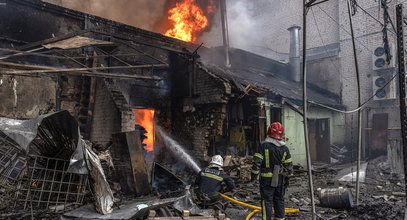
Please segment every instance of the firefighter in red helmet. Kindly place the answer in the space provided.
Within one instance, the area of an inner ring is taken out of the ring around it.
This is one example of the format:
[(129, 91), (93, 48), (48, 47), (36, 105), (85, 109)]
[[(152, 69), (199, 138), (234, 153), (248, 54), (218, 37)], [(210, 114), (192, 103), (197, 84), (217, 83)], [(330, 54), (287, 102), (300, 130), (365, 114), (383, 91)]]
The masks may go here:
[(265, 141), (261, 143), (260, 148), (254, 156), (252, 170), (252, 181), (256, 180), (259, 174), (260, 176), (260, 191), (262, 199), (261, 203), (262, 207), (262, 219), (267, 220), (272, 219), (272, 207), (274, 207), (275, 212), (274, 219), (283, 220), (285, 219), (284, 196), (288, 183), (288, 178), (293, 174), (293, 166), (291, 156), (288, 148), (283, 140), (284, 132), (284, 128), (280, 122), (275, 122), (269, 125)]

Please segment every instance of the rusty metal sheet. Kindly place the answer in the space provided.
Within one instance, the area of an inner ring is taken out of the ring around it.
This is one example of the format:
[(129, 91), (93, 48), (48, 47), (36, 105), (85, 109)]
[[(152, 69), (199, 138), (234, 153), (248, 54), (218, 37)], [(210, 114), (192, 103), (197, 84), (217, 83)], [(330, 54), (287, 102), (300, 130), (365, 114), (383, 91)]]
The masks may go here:
[(90, 45), (109, 45), (113, 44), (112, 42), (104, 41), (86, 37), (80, 36), (76, 36), (67, 39), (47, 44), (41, 45), (44, 47), (48, 49), (54, 48), (67, 49), (72, 49), (79, 48)]

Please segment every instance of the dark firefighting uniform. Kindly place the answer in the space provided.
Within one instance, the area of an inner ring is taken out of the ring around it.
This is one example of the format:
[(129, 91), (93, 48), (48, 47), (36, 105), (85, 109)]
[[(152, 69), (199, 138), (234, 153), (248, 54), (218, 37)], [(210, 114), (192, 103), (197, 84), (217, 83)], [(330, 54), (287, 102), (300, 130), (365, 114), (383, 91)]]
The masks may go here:
[[(276, 144), (276, 138), (273, 142), (268, 142), (266, 138), (266, 141), (261, 143), (259, 152), (255, 153), (253, 160), (252, 175), (252, 180), (256, 179), (258, 174), (260, 177), (260, 191), (262, 199), (262, 215), (264, 220), (271, 219), (272, 213), (272, 207), (274, 207), (275, 212), (274, 219), (284, 219), (285, 214), (284, 209), (284, 196), (286, 188), (288, 185), (288, 177), (280, 175), (278, 183), (277, 187), (272, 187), (271, 184), (273, 175), (279, 175), (273, 173), (274, 165), (280, 165), (282, 169), (286, 169), (287, 173), (291, 174), (293, 170), (292, 159), (288, 148), (284, 145)], [(271, 136), (267, 138), (270, 140)]]
[(225, 173), (221, 167), (214, 166), (210, 166), (201, 170), (197, 176), (195, 180), (195, 185), (198, 186), (198, 193), (200, 198), (204, 204), (204, 206), (208, 206), (213, 205), (220, 201), (222, 198), (218, 193), (222, 188), (222, 181), (226, 184), (228, 190), (233, 190), (235, 187), (234, 181)]

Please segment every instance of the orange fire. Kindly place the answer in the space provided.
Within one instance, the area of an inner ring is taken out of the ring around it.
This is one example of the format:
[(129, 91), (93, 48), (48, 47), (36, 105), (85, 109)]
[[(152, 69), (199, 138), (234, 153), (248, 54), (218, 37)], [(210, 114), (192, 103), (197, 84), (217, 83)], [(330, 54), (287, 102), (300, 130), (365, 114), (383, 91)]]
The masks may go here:
[[(175, 7), (170, 9), (168, 12), (168, 19), (172, 22), (173, 27), (166, 31), (164, 35), (175, 38), (185, 41), (190, 42), (195, 42), (197, 39), (197, 35), (201, 33), (209, 24), (208, 19), (205, 15), (204, 11), (197, 5), (195, 0), (182, 0), (181, 2), (177, 2)], [(206, 9), (208, 13), (214, 13), (215, 7), (212, 0), (209, 0), (210, 4), (207, 9)]]
[(154, 149), (154, 110), (150, 109), (133, 109), (133, 112), (135, 116), (135, 124), (137, 124), (141, 126), (145, 129), (147, 133), (143, 134), (148, 137), (147, 138), (143, 140), (143, 144), (145, 144), (145, 150), (149, 151), (153, 151)]

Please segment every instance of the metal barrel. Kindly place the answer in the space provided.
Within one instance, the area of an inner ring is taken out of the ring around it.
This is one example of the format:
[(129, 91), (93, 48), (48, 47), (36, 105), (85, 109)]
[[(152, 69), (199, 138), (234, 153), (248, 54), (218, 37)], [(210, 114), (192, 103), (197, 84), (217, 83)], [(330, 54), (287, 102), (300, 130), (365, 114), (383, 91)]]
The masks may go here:
[(324, 207), (339, 209), (348, 209), (352, 208), (353, 204), (353, 199), (351, 191), (349, 189), (341, 188), (329, 188), (325, 189), (321, 189), (320, 194), (320, 204), (323, 208)]

